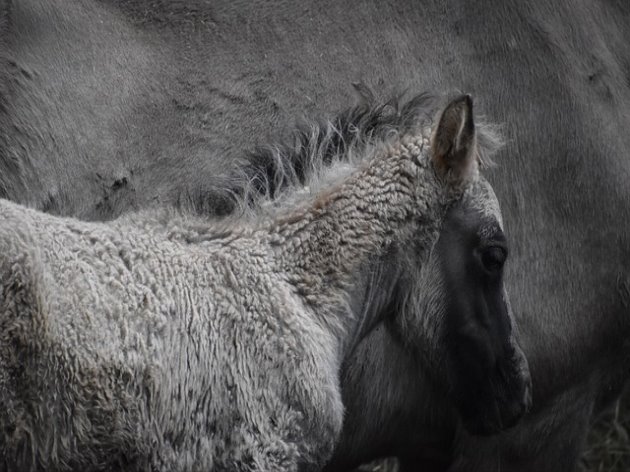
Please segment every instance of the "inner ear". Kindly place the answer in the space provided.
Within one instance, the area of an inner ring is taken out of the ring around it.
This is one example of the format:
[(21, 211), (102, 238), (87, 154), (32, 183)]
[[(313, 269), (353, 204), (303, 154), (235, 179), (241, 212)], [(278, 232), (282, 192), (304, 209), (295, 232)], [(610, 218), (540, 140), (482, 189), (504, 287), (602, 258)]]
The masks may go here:
[(475, 126), (473, 118), (473, 112), (472, 99), (470, 95), (466, 94), (453, 99), (442, 112), (432, 136), (431, 146), (433, 159), (436, 169), (441, 176), (449, 175), (457, 181), (464, 181), (471, 175), (476, 163), (474, 150), (476, 145), (475, 136)]

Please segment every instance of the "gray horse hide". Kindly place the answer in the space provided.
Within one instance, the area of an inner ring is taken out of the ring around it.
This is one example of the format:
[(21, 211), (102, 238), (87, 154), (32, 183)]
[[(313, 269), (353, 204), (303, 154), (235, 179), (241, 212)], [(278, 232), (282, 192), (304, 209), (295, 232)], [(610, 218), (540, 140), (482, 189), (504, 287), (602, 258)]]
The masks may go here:
[[(299, 113), (332, 112), (352, 99), (351, 82), (363, 81), (389, 95), (397, 90), (464, 90), (478, 97), (479, 109), (504, 124), (508, 142), (490, 176), (501, 203), (512, 250), (506, 282), (522, 333), (534, 380), (534, 409), (520, 427), (492, 439), (467, 438), (436, 395), (392, 396), (388, 390), (371, 403), (369, 416), (361, 395), (355, 399), (359, 419), (382, 418), (359, 426), (366, 439), (356, 460), (380, 454), (408, 454), (414, 462), (428, 450), (468, 470), (571, 470), (576, 464), (591, 416), (617, 396), (627, 378), (630, 294), (630, 132), (630, 6), (626, 0), (588, 1), (446, 1), (288, 2), (178, 1), (2, 0), (0, 79), (0, 195), (48, 211), (91, 219), (107, 219), (134, 208), (190, 200), (207, 203), (206, 211), (214, 212), (214, 188), (221, 185), (243, 149), (264, 141), (269, 131)], [(412, 382), (399, 371), (376, 372), (381, 360), (367, 358), (366, 376), (352, 379), (369, 387), (377, 382), (399, 393)], [(382, 352), (383, 330), (358, 356)], [(425, 449), (423, 433), (438, 424)], [(422, 414), (427, 410), (444, 411), (443, 416)], [(391, 398), (404, 407), (390, 407)]]

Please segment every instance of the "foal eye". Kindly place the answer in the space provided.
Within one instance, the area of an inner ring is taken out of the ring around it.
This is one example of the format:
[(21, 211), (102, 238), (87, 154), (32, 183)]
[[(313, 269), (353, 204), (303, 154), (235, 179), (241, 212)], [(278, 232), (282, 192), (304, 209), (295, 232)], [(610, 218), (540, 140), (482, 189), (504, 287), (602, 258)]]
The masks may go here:
[(505, 249), (499, 246), (492, 246), (484, 249), (481, 255), (481, 260), (484, 267), (487, 271), (492, 272), (496, 272), (502, 269), (503, 266), (507, 257), (507, 253)]

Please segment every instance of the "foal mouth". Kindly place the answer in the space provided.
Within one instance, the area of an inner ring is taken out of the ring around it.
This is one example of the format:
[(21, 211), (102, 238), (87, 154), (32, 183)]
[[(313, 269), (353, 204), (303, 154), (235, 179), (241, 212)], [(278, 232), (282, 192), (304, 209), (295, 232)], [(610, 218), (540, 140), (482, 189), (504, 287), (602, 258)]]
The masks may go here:
[(532, 384), (530, 375), (526, 363), (523, 367), (522, 359), (513, 359), (509, 374), (501, 370), (493, 374), (496, 378), (487, 378), (488, 384), (485, 394), (480, 392), (480, 396), (476, 399), (476, 408), (472, 405), (472, 414), (462, 418), (463, 427), (472, 435), (483, 436), (494, 435), (517, 425), (530, 409), (532, 404)]
[(501, 402), (494, 400), (490, 408), (486, 408), (486, 413), (481, 421), (473, 419), (463, 419), (463, 426), (469, 433), (478, 436), (489, 436), (498, 434), (517, 425), (526, 413), (528, 411), (528, 407), (525, 401), (512, 404), (502, 408)]

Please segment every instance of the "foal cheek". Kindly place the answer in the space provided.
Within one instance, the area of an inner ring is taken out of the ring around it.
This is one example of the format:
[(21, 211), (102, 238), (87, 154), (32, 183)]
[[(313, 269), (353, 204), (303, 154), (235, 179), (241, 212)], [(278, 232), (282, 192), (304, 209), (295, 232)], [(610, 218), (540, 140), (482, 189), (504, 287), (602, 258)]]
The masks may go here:
[(496, 365), (496, 353), (504, 347), (498, 343), (492, 320), (490, 318), (490, 311), (485, 297), (479, 295), (479, 291), (475, 289), (469, 289), (462, 292), (458, 302), (454, 304), (454, 323), (456, 327), (454, 331), (455, 338), (461, 346), (461, 356), (465, 359), (468, 366), (474, 372), (478, 372), (478, 375), (487, 375)]

